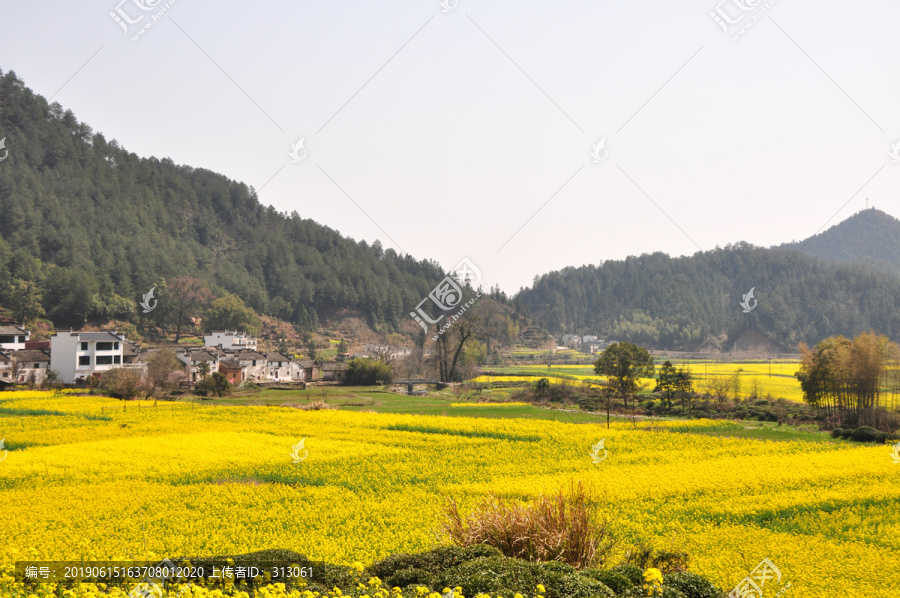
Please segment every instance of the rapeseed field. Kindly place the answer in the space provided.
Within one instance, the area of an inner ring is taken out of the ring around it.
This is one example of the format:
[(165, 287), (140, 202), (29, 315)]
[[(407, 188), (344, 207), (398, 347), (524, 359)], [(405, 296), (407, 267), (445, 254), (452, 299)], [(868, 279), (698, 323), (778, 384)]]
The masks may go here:
[[(719, 429), (723, 422), (685, 422), (691, 429), (640, 429), (513, 419), (488, 419), (302, 410), (277, 407), (231, 407), (208, 404), (132, 402), (44, 393), (0, 393), (0, 435), (8, 451), (0, 464), (0, 486), (3, 492), (0, 591), (17, 595), (8, 575), (16, 559), (155, 559), (169, 556), (235, 554), (279, 547), (338, 564), (369, 563), (392, 553), (421, 551), (443, 540), (438, 532), (446, 497), (454, 497), (465, 512), (491, 493), (525, 502), (577, 479), (591, 485), (605, 500), (623, 547), (640, 540), (690, 553), (691, 570), (730, 590), (765, 557), (775, 563), (791, 586), (787, 598), (894, 596), (900, 583), (900, 567), (895, 556), (900, 548), (900, 464), (893, 464), (888, 446), (841, 443), (772, 442), (705, 436), (702, 428)], [(309, 456), (294, 464), (291, 448), (303, 438)], [(608, 457), (594, 464), (589, 452), (603, 438)], [(81, 595), (106, 595), (92, 588)]]

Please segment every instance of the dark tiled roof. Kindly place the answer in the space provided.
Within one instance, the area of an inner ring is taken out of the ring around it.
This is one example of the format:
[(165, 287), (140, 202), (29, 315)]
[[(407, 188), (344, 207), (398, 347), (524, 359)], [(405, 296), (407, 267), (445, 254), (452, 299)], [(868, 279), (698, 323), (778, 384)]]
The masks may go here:
[(81, 341), (120, 341), (123, 340), (111, 332), (76, 332), (80, 342)]
[(312, 360), (300, 360), (296, 362), (299, 366), (306, 369), (306, 368), (310, 368), (317, 367), (318, 363)]
[(220, 367), (223, 367), (227, 369), (240, 369), (241, 367), (240, 362), (236, 360), (232, 359), (226, 359), (228, 360), (223, 360), (219, 362)]
[(324, 363), (321, 368), (322, 370), (331, 371), (343, 371), (346, 367), (346, 363)]
[(12, 352), (13, 358), (14, 356), (18, 362), (50, 362), (50, 355), (46, 352), (42, 350), (19, 350)]
[(286, 362), (284, 361), (290, 362), (291, 360), (290, 358), (280, 353), (268, 353), (267, 358), (268, 362)]
[(194, 351), (189, 353), (189, 357), (191, 361), (202, 361), (210, 362), (218, 360), (216, 356), (207, 351)]
[(16, 336), (25, 334), (25, 331), (21, 328), (17, 326), (0, 326), (0, 335), (16, 335)]

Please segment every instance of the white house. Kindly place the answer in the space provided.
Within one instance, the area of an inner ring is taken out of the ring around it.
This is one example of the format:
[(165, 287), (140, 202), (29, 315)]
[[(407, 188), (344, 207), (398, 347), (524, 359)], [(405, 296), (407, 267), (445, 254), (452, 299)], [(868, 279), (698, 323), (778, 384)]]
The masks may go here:
[(187, 350), (177, 353), (177, 357), (185, 364), (185, 371), (188, 377), (191, 382), (198, 382), (201, 378), (199, 367), (200, 363), (206, 362), (209, 366), (208, 373), (211, 374), (219, 371), (220, 356), (218, 350), (199, 349), (194, 350)]
[(11, 350), (24, 350), (26, 341), (30, 341), (30, 332), (22, 326), (0, 326), (0, 349)]
[(57, 372), (64, 383), (70, 384), (78, 380), (85, 380), (93, 376), (97, 376), (110, 369), (123, 367), (125, 337), (112, 332), (73, 332), (57, 332), (50, 338), (51, 357), (50, 368)]
[(34, 350), (21, 350), (12, 352), (13, 374), (17, 383), (22, 384), (28, 384), (41, 385), (44, 381), (50, 368), (51, 357), (49, 350), (32, 349)]
[(245, 380), (259, 380), (267, 378), (267, 371), (268, 359), (266, 355), (249, 350), (234, 353), (233, 358), (238, 361), (245, 372)]
[(257, 339), (254, 337), (242, 332), (232, 331), (215, 331), (210, 334), (204, 336), (204, 343), (206, 347), (218, 347), (223, 349), (238, 350), (247, 349), (252, 350), (256, 350), (257, 346)]
[(302, 379), (302, 370), (294, 363), (292, 359), (280, 353), (276, 352), (267, 354), (267, 379), (272, 380), (279, 380), (290, 381), (295, 379), (299, 380)]

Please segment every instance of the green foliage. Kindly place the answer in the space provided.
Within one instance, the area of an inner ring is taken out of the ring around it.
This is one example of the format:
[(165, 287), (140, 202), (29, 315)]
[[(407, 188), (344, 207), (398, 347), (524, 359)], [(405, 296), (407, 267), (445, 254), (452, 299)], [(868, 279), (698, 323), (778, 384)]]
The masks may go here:
[[(444, 275), (438, 264), (352, 240), (295, 213), (287, 214), (261, 204), (253, 188), (204, 169), (178, 165), (168, 158), (141, 158), (77, 121), (74, 114), (30, 91), (14, 73), (0, 73), (0, 130), (14, 150), (0, 172), (0, 306), (30, 315), (38, 313), (38, 303), (58, 328), (79, 327), (111, 316), (164, 325), (168, 320), (169, 300), (158, 283), (184, 276), (200, 279), (217, 296), (234, 293), (253, 311), (283, 318), (311, 331), (318, 327), (319, 317), (350, 309), (376, 317), (396, 328)], [(150, 314), (135, 313), (138, 300), (156, 284), (159, 304)], [(21, 290), (20, 281), (31, 285), (26, 305), (11, 295)]]
[[(515, 297), (553, 334), (584, 330), (598, 331), (604, 337), (662, 348), (696, 350), (725, 333), (729, 340), (720, 348), (728, 348), (744, 330), (755, 329), (786, 350), (802, 341), (812, 344), (835, 334), (850, 336), (858, 333), (861, 323), (896, 339), (900, 337), (900, 320), (896, 316), (900, 278), (871, 270), (859, 264), (829, 264), (796, 252), (795, 248), (762, 248), (741, 243), (684, 257), (672, 257), (660, 252), (547, 273), (537, 278), (532, 288), (523, 290)], [(897, 275), (900, 258), (894, 258), (900, 237), (900, 222), (879, 212), (877, 232), (845, 234), (846, 246), (855, 241), (860, 246), (842, 255), (842, 260), (875, 254), (876, 246), (886, 253), (877, 257)], [(766, 280), (766, 290), (757, 289), (758, 307), (748, 314), (743, 314), (738, 302), (755, 282)]]
[(478, 558), (463, 563), (458, 569), (459, 581), (455, 584), (462, 587), (464, 596), (473, 596), (480, 592), (489, 593), (493, 595), (511, 596), (517, 593), (526, 594), (533, 594), (535, 586), (540, 583), (546, 587), (545, 598), (590, 598), (615, 597), (613, 591), (599, 581), (588, 576), (581, 575), (571, 566), (557, 562), (531, 563), (508, 557), (499, 556)]
[(535, 382), (535, 392), (539, 395), (543, 395), (547, 392), (550, 387), (550, 382), (548, 378), (542, 377)]
[(345, 354), (349, 351), (349, 347), (345, 339), (341, 339), (337, 347), (337, 356), (336, 358), (338, 362), (342, 362), (345, 358)]
[(604, 350), (595, 363), (594, 368), (596, 373), (610, 378), (610, 382), (618, 392), (624, 395), (634, 393), (638, 388), (637, 379), (642, 377), (647, 378), (652, 377), (655, 371), (653, 358), (646, 349), (631, 343), (615, 343)]
[(208, 332), (215, 330), (239, 330), (254, 333), (258, 332), (260, 325), (258, 318), (252, 309), (248, 308), (238, 296), (228, 293), (213, 301), (206, 310), (203, 321), (204, 329)]
[(378, 361), (366, 358), (357, 358), (350, 361), (347, 366), (344, 377), (344, 383), (348, 385), (359, 386), (367, 386), (379, 384), (389, 384), (393, 378), (391, 365), (382, 361)]
[(664, 587), (668, 588), (670, 587), (679, 591), (688, 598), (724, 598), (725, 592), (718, 588), (708, 580), (694, 573), (688, 572), (678, 572), (664, 577)]
[(860, 426), (853, 430), (850, 436), (851, 440), (858, 442), (873, 442), (877, 439), (879, 432), (878, 430), (869, 426)]
[(215, 371), (211, 376), (206, 376), (196, 384), (195, 388), (199, 391), (209, 394), (214, 394), (219, 397), (230, 393), (232, 386), (225, 375)]

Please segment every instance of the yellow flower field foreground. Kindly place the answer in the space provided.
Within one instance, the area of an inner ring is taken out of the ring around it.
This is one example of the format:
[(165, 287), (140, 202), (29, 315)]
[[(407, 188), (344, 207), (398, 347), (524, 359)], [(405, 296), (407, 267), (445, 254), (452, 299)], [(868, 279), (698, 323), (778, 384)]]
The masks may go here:
[[(892, 463), (889, 446), (765, 441), (516, 419), (487, 419), (301, 410), (276, 407), (230, 407), (181, 403), (121, 402), (103, 398), (0, 393), (0, 434), (9, 450), (0, 466), (3, 507), (0, 511), (0, 567), (24, 559), (140, 559), (244, 553), (278, 547), (335, 563), (370, 562), (392, 553), (419, 551), (435, 545), (446, 497), (455, 497), (465, 513), (490, 493), (527, 501), (577, 479), (593, 486), (607, 501), (623, 546), (643, 538), (692, 555), (691, 569), (730, 590), (764, 558), (769, 558), (792, 584), (786, 598), (893, 596), (900, 582), (897, 552), (900, 547), (900, 465)], [(603, 438), (608, 457), (595, 465), (589, 452)], [(309, 456), (294, 464), (290, 450), (303, 438)], [(54, 415), (13, 415), (23, 409), (58, 413)]]

